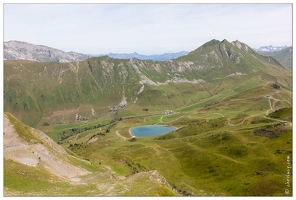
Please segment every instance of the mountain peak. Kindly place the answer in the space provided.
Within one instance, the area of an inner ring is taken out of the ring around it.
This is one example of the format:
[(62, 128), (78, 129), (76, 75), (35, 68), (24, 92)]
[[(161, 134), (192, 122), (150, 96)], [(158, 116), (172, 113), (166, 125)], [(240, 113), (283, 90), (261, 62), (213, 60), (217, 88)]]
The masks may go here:
[(224, 65), (223, 62), (231, 62), (235, 65), (239, 65), (243, 59), (242, 55), (246, 53), (247, 54), (251, 54), (256, 57), (259, 56), (253, 49), (244, 43), (243, 43), (238, 40), (236, 40), (230, 43), (225, 39), (221, 41), (214, 39), (210, 41), (209, 41), (193, 51), (190, 52), (187, 56), (183, 56), (178, 59), (182, 61), (189, 60), (193, 62), (198, 62), (201, 66), (201, 64), (208, 65), (209, 63), (213, 63), (210, 65), (217, 65), (221, 66)]
[(238, 48), (247, 52), (249, 52), (251, 49), (249, 46), (244, 43), (241, 42), (237, 40), (234, 41), (230, 43), (233, 44), (231, 45), (238, 47)]
[(225, 38), (221, 43), (229, 43)]
[(211, 46), (217, 44), (225, 44), (230, 43), (225, 39), (224, 39), (221, 41), (214, 39), (213, 39), (208, 42), (202, 45), (201, 47), (203, 47), (203, 48)]
[(212, 45), (220, 43), (220, 41), (215, 39), (210, 40), (209, 42), (207, 42), (200, 47), (206, 48), (204, 47), (212, 46)]
[(242, 43), (240, 41), (236, 40), (230, 43), (233, 44), (231, 45), (238, 47), (240, 50), (242, 47)]

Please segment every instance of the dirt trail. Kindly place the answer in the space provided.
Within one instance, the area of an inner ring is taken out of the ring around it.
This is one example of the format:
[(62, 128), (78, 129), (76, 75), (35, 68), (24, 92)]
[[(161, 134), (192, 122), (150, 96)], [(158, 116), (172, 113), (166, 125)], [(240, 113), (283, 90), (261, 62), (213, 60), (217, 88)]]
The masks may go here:
[[(285, 99), (280, 99), (274, 98), (274, 97), (270, 95), (266, 95), (265, 98), (267, 98), (269, 102), (270, 108), (270, 109), (266, 111), (266, 115), (270, 114), (269, 113), (269, 111), (274, 111), (273, 107), (277, 107), (275, 106), (277, 102), (282, 101), (286, 102), (291, 105), (291, 102)], [(271, 102), (271, 98), (274, 102), (272, 104)]]
[[(283, 100), (277, 99), (273, 97), (270, 95), (266, 95), (265, 98), (267, 98), (269, 103), (270, 109), (269, 108), (266, 112), (266, 115), (268, 115), (270, 111), (276, 111), (272, 108), (275, 107), (275, 103), (279, 101), (285, 101), (289, 103), (290, 103), (290, 102), (284, 99)], [(228, 119), (228, 125), (231, 126), (237, 126), (243, 124), (247, 119), (252, 117), (260, 115), (259, 114), (259, 113), (256, 115), (249, 116), (243, 119), (242, 122), (238, 123), (239, 124), (234, 124), (230, 123), (230, 119)], [(266, 117), (267, 119), (271, 119), (276, 121), (287, 122), (289, 126), (292, 126), (292, 123), (286, 121), (270, 118)], [(271, 103), (271, 99), (275, 100), (273, 101), (275, 102)]]
[[(168, 115), (165, 115), (161, 116), (162, 117), (158, 120), (160, 121), (154, 124), (155, 125), (156, 125), (160, 123), (161, 124), (165, 123), (161, 120), (164, 119), (162, 118), (170, 115)], [(166, 123), (170, 123), (174, 121), (176, 121), (185, 116), (186, 115), (183, 115), (181, 116), (176, 119), (170, 120), (172, 121), (166, 122)], [(176, 114), (178, 113), (173, 113)], [(191, 118), (190, 115), (189, 117)]]
[(211, 113), (213, 114), (222, 115), (220, 116), (225, 117), (223, 114), (219, 113)]
[(127, 138), (123, 136), (119, 133), (119, 131), (114, 132), (116, 133), (117, 137), (124, 139), (124, 142)]
[(266, 95), (265, 98), (267, 98), (269, 102), (270, 108), (270, 109), (266, 111), (266, 115), (270, 114), (269, 113), (269, 111), (274, 111), (273, 107), (272, 106), (271, 99), (273, 99), (272, 96), (268, 95)]

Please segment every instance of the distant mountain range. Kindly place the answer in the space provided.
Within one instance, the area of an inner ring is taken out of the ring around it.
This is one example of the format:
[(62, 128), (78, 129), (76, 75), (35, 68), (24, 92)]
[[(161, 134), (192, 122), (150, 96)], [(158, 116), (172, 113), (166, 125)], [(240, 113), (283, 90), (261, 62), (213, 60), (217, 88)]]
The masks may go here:
[(256, 51), (271, 52), (279, 51), (284, 49), (288, 47), (286, 46), (275, 46), (275, 47), (271, 45), (267, 46), (262, 46), (259, 48), (254, 50), (256, 50)]
[(265, 56), (270, 56), (274, 58), (279, 61), (282, 65), (287, 67), (291, 69), (292, 69), (293, 54), (292, 47), (288, 47), (278, 51), (272, 51), (274, 52), (266, 51), (258, 51), (259, 54)]
[(179, 51), (181, 52), (171, 53), (166, 53), (158, 55), (142, 55), (135, 52), (130, 54), (125, 54), (109, 53), (108, 56), (112, 58), (122, 59), (126, 59), (135, 58), (142, 60), (147, 60), (162, 61), (169, 60), (177, 58), (181, 56), (187, 55), (190, 52), (184, 51)]
[(89, 57), (88, 55), (75, 52), (71, 51), (72, 52), (65, 52), (61, 50), (49, 47), (42, 45), (35, 45), (30, 43), (19, 41), (11, 41), (7, 42), (4, 42), (4, 47), (3, 52), (4, 60), (27, 60), (43, 62), (59, 62), (63, 63), (67, 62), (80, 61), (85, 60)]
[(189, 52), (185, 51), (181, 51), (176, 53), (166, 53), (158, 55), (142, 55), (135, 52), (130, 54), (125, 53), (121, 54), (114, 53), (104, 54), (85, 54), (73, 52), (73, 51), (69, 52), (65, 52), (61, 50), (49, 47), (42, 45), (35, 45), (30, 43), (19, 41), (10, 41), (8, 42), (4, 42), (4, 60), (27, 60), (43, 62), (61, 62), (61, 63), (85, 60), (90, 57), (107, 56), (111, 58), (121, 59), (125, 59), (136, 58), (142, 60), (147, 60), (162, 61), (174, 59), (188, 54)]

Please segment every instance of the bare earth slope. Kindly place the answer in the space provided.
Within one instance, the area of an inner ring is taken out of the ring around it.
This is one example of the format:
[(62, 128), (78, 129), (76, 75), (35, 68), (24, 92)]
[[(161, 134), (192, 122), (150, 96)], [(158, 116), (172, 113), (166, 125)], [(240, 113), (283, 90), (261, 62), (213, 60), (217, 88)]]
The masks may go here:
[[(38, 130), (25, 125), (9, 114), (5, 112), (4, 117), (4, 196), (96, 196), (157, 196), (165, 194), (172, 196), (179, 195), (160, 173), (155, 170), (137, 173), (126, 177), (117, 175), (108, 165), (101, 165), (101, 170), (96, 172), (91, 172), (79, 166), (72, 164), (70, 156), (63, 148), (42, 132)], [(25, 172), (31, 170), (43, 171), (51, 177), (47, 180), (46, 176), (42, 177), (42, 173), (36, 177), (30, 172)], [(32, 179), (39, 183), (40, 190), (30, 186), (31, 182), (26, 181), (27, 179), (31, 181)], [(18, 184), (25, 182), (26, 186), (19, 187)], [(48, 185), (55, 185), (48, 191)], [(19, 177), (14, 182), (15, 177)], [(47, 181), (41, 181), (42, 179)]]
[(39, 166), (45, 169), (49, 172), (53, 174), (58, 176), (63, 177), (72, 181), (79, 181), (78, 176), (85, 175), (89, 173), (88, 171), (79, 167), (73, 165), (68, 162), (68, 154), (63, 148), (58, 145), (50, 138), (43, 133), (31, 127), (31, 132), (33, 136), (40, 140), (32, 139), (26, 140), (19, 135), (13, 125), (8, 119), (7, 115), (4, 115), (4, 155), (5, 159), (10, 159), (16, 162), (35, 167)]

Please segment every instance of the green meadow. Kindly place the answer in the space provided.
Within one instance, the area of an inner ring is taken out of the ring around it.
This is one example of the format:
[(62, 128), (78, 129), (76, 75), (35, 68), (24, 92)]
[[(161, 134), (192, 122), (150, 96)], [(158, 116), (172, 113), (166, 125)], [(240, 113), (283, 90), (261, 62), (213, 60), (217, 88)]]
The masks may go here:
[[(81, 184), (73, 184), (38, 167), (27, 166), (4, 158), (4, 189), (9, 194), (19, 196), (293, 196), (292, 191), (286, 195), (288, 161), (292, 154), (292, 72), (278, 63), (275, 59), (261, 56), (243, 43), (233, 44), (226, 41), (212, 40), (187, 55), (171, 61), (156, 62), (152, 61), (113, 59), (105, 56), (74, 63), (42, 63), (27, 61), (5, 61), (4, 100), (4, 110), (11, 113), (27, 125), (21, 123), (11, 117), (11, 121), (18, 132), (31, 142), (29, 125), (42, 131), (65, 149), (70, 156), (70, 162), (88, 170), (92, 174), (81, 177)], [(173, 125), (177, 129), (169, 133), (153, 137), (132, 137), (129, 132), (130, 128), (145, 125)]]

